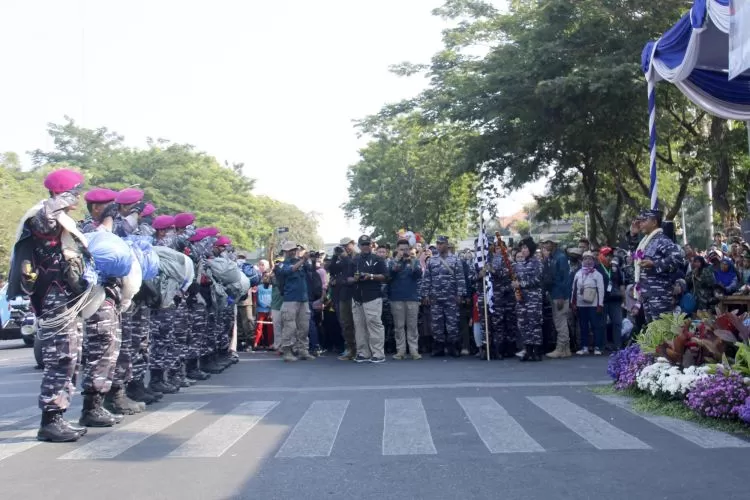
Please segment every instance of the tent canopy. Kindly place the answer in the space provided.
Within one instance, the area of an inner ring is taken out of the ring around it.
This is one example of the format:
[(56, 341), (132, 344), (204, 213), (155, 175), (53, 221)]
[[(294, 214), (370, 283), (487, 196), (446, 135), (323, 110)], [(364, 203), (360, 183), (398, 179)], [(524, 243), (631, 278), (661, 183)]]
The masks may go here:
[(706, 111), (721, 118), (746, 121), (750, 120), (750, 70), (732, 80), (728, 80), (730, 15), (729, 0), (695, 0), (690, 10), (658, 40), (648, 42), (642, 53), (642, 68), (650, 85), (662, 79), (674, 84), (694, 103)]

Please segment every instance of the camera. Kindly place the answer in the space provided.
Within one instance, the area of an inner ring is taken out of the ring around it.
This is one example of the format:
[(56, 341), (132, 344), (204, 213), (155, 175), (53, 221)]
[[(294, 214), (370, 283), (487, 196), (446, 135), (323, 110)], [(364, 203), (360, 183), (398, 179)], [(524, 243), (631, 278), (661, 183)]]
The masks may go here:
[(334, 253), (338, 255), (343, 254), (345, 251), (344, 247), (340, 246), (336, 246), (334, 249)]

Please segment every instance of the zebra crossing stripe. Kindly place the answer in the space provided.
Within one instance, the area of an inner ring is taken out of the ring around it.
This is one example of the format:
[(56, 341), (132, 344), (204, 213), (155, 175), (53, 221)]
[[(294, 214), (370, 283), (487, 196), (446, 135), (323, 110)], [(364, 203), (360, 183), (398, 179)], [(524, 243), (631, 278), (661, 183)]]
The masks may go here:
[(624, 450), (651, 449), (650, 446), (633, 436), (613, 426), (601, 418), (560, 396), (534, 396), (527, 398), (534, 404), (587, 441), (599, 450)]
[(35, 416), (40, 417), (41, 415), (41, 411), (38, 406), (35, 405), (2, 415), (0, 415), (0, 428), (11, 426), (18, 423)]
[(109, 459), (113, 458), (186, 417), (207, 404), (203, 402), (180, 402), (171, 404), (161, 410), (147, 414), (141, 418), (129, 424), (117, 426), (114, 430), (60, 457), (61, 460), (82, 460)]
[(508, 412), (491, 397), (476, 397), (474, 398), (457, 398), (457, 402), (463, 409), (469, 420), (488, 449), (492, 454), (501, 453), (544, 452), (544, 448), (536, 442)]
[(38, 423), (36, 424), (26, 426), (26, 430), (6, 439), (0, 440), (0, 461), (30, 449), (42, 443), (36, 439)]
[(169, 454), (169, 458), (216, 458), (221, 456), (257, 424), (274, 408), (278, 405), (280, 401), (250, 401), (239, 405), (215, 422), (207, 427)]
[(326, 457), (330, 455), (342, 421), (349, 405), (349, 400), (319, 400), (312, 403), (301, 419), (294, 428), (276, 455), (277, 458), (318, 457)]
[(385, 406), (382, 451), (382, 455), (418, 455), (437, 454), (432, 437), (428, 420), (420, 398), (409, 398), (405, 399), (385, 399)]
[(728, 448), (745, 448), (750, 447), (750, 442), (723, 432), (703, 427), (695, 423), (666, 416), (642, 414), (633, 410), (627, 397), (599, 395), (600, 399), (625, 410), (667, 431), (693, 443), (700, 447), (705, 449)]

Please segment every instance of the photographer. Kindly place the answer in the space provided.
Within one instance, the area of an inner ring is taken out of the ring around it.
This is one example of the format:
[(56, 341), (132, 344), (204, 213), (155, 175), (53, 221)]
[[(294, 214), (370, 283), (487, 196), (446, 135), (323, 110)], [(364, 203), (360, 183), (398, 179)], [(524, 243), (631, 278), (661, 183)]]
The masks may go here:
[(393, 360), (401, 360), (406, 358), (407, 354), (406, 348), (408, 343), (409, 353), (415, 361), (422, 358), (418, 351), (418, 316), (420, 303), (419, 288), (422, 272), (422, 267), (420, 261), (412, 257), (408, 240), (402, 239), (397, 242), (396, 254), (390, 270), (391, 283), (389, 289), (389, 296), (391, 303), (391, 309), (395, 326), (395, 334), (397, 353), (393, 356)]
[[(278, 270), (277, 280), (283, 280), (282, 286), (283, 304), (281, 309), (282, 319), (282, 337), (280, 345), (284, 361), (311, 360), (316, 358), (309, 353), (309, 301), (307, 277), (308, 266), (305, 257), (300, 257), (303, 253), (294, 242), (286, 242), (282, 247), (286, 257)], [(294, 349), (298, 355), (292, 354)]]
[(354, 329), (354, 322), (352, 310), (353, 286), (346, 281), (348, 276), (353, 274), (352, 268), (353, 264), (352, 259), (354, 255), (355, 241), (350, 238), (343, 238), (335, 249), (330, 265), (331, 283), (334, 288), (333, 298), (346, 347), (339, 359), (343, 361), (353, 360), (356, 356), (356, 343)]

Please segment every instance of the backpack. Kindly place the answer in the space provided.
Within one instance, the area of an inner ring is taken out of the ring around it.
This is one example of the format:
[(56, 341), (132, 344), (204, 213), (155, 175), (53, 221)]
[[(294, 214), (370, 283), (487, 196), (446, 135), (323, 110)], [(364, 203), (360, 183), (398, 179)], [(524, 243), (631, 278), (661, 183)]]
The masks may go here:
[(313, 302), (318, 300), (323, 296), (323, 292), (322, 280), (317, 270), (312, 270), (307, 272), (307, 281), (308, 295), (309, 301)]
[(241, 267), (241, 270), (245, 276), (249, 279), (250, 283), (250, 287), (254, 287), (259, 285), (261, 281), (261, 276), (259, 272), (253, 265), (248, 263), (244, 263)]

